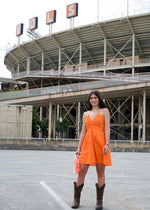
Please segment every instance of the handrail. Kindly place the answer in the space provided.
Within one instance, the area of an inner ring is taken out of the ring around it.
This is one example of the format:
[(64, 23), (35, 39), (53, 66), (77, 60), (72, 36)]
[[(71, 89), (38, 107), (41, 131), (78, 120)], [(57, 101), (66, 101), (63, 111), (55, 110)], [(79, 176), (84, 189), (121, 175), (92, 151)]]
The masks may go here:
[(103, 72), (79, 72), (81, 73), (77, 72), (60, 72), (59, 74), (59, 71), (51, 71), (53, 70), (46, 71), (34, 70), (36, 71), (32, 71), (26, 72), (28, 71), (21, 72), (12, 76), (15, 78), (25, 76), (30, 76), (34, 75), (35, 77), (35, 75), (40, 76), (63, 76), (68, 77), (66, 76), (73, 77), (79, 77), (77, 78), (81, 77), (100, 78), (118, 78), (128, 76), (130, 76), (130, 74), (125, 74), (121, 73), (119, 74), (110, 72), (105, 74), (105, 76)]
[[(116, 76), (118, 77), (126, 75), (127, 74), (117, 74), (111, 73), (104, 75), (104, 64), (102, 63), (98, 63), (100, 64), (94, 64), (85, 66), (84, 64), (82, 65), (81, 66), (81, 72), (79, 72), (78, 66), (75, 66), (77, 70), (78, 71), (60, 71), (52, 69), (47, 71), (36, 70), (27, 72), (28, 71), (24, 71), (19, 73), (13, 74), (13, 78), (17, 78), (25, 76), (37, 75), (48, 76), (61, 76), (78, 77), (85, 77), (89, 78), (100, 77), (106, 77), (115, 75), (114, 77), (116, 78)], [(107, 63), (106, 65), (106, 69), (109, 70), (109, 68), (113, 68), (113, 67), (117, 68), (122, 67), (132, 67), (132, 61), (130, 62), (126, 61), (128, 62), (123, 61), (125, 62), (119, 64), (117, 63), (110, 63), (112, 64)], [(135, 60), (135, 65), (143, 65), (150, 64), (150, 58), (145, 58), (147, 59), (143, 59)], [(95, 70), (93, 69), (97, 70), (97, 69), (102, 72), (90, 72), (90, 70)]]
[(150, 75), (140, 75), (136, 76), (125, 77), (118, 79), (119, 78), (114, 79), (110, 79), (98, 81), (71, 84), (59, 86), (55, 86), (42, 88), (30, 89), (23, 90), (11, 92), (0, 93), (0, 101), (5, 100), (11, 99), (22, 98), (33, 96), (45, 95), (50, 94), (56, 94), (69, 92), (80, 91), (88, 89), (112, 86), (116, 86), (120, 85), (129, 84), (140, 82), (143, 82), (150, 81)]

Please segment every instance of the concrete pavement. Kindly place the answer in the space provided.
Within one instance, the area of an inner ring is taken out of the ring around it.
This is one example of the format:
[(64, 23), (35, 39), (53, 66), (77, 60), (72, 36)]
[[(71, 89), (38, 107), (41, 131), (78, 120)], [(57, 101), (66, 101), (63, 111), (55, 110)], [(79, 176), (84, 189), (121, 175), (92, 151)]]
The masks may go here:
[[(57, 209), (62, 210), (69, 210), (73, 199), (73, 181), (76, 180), (77, 175), (73, 174), (73, 164), (74, 152), (64, 151), (52, 151), (4, 150), (0, 150), (0, 210), (53, 210)], [(104, 210), (150, 210), (150, 205), (149, 193), (150, 191), (150, 168), (149, 164), (150, 158), (150, 153), (128, 153), (112, 152), (112, 157), (113, 167), (106, 167), (106, 187), (104, 195)], [(80, 210), (94, 210), (96, 200), (95, 183), (97, 179), (95, 167), (90, 167), (86, 178), (84, 187), (82, 192)]]

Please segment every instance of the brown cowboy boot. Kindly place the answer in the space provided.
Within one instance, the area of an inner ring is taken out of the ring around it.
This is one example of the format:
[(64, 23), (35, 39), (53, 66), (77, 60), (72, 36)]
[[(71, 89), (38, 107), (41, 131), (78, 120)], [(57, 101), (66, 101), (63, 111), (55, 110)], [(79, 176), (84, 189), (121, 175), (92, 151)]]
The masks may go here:
[(102, 210), (103, 208), (103, 194), (105, 186), (105, 183), (100, 189), (97, 183), (96, 184), (97, 198), (96, 208), (94, 209), (98, 210)]
[(74, 208), (78, 208), (80, 203), (80, 197), (82, 189), (84, 185), (84, 184), (81, 185), (77, 187), (76, 182), (74, 182), (74, 200), (71, 207)]

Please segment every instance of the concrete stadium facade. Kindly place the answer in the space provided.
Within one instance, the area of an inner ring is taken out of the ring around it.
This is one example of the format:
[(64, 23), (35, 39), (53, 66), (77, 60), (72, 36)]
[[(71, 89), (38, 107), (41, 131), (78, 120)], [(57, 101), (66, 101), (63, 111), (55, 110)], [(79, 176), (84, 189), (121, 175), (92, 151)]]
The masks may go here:
[(150, 13), (106, 21), (75, 28), (61, 32), (51, 34), (41, 38), (32, 37), (32, 41), (18, 45), (7, 53), (4, 62), (6, 66), (12, 73), (14, 80), (26, 82), (26, 89), (12, 93), (0, 93), (0, 104), (16, 104), (33, 105), (37, 110), (41, 119), (46, 116), (49, 120), (49, 131), (48, 138), (56, 138), (56, 121), (63, 115), (70, 120), (71, 124), (68, 128), (67, 132), (64, 137), (69, 138), (79, 138), (82, 122), (82, 113), (88, 109), (87, 101), (87, 97), (91, 90), (95, 89), (99, 90), (110, 111), (111, 119), (111, 140), (124, 140), (133, 142), (136, 141), (145, 143), (150, 140), (149, 136), (150, 130), (150, 74)]

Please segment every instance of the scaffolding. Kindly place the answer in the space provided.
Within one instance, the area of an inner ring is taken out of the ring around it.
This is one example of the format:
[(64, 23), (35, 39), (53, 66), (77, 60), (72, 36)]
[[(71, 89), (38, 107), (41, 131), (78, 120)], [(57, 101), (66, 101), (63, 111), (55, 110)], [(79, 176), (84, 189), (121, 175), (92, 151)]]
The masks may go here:
[(75, 28), (54, 34), (50, 32), (49, 36), (37, 38), (30, 42), (22, 44), (8, 52), (5, 58), (5, 64), (12, 73), (15, 80), (23, 81), (27, 82), (26, 89), (12, 93), (0, 93), (0, 103), (15, 104), (15, 103), (24, 104), (32, 104), (37, 110), (41, 120), (44, 114), (49, 120), (48, 131), (48, 139), (57, 138), (56, 127), (56, 121), (63, 115), (70, 120), (71, 124), (69, 126), (65, 137), (72, 138), (79, 138), (82, 122), (82, 113), (88, 109), (87, 102), (87, 96), (92, 89), (96, 89), (100, 91), (102, 96), (106, 103), (111, 115), (111, 140), (126, 140), (142, 142), (149, 141), (150, 123), (149, 114), (150, 72), (150, 54), (149, 50), (150, 46), (150, 13), (146, 14), (140, 15), (96, 23), (91, 25)]

